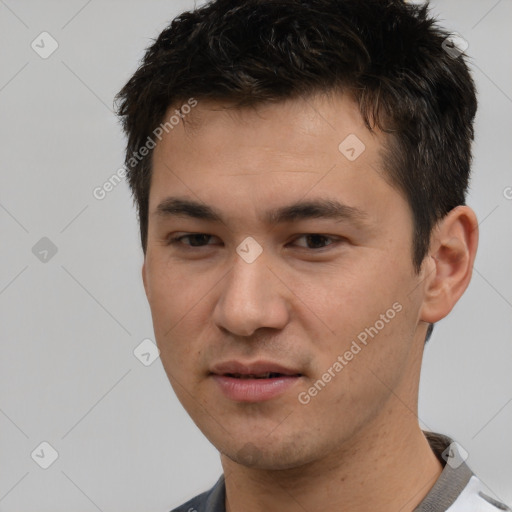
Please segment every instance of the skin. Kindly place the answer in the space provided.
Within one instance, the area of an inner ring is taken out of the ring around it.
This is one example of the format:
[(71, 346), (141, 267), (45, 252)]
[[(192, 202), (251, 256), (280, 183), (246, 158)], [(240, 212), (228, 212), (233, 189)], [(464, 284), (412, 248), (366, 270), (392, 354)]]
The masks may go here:
[[(226, 480), (226, 509), (247, 512), (346, 510), (413, 511), (443, 470), (419, 428), (417, 413), (418, 386), (427, 325), (447, 316), (469, 283), (478, 242), (478, 227), (475, 213), (467, 206), (456, 207), (434, 228), (429, 252), (418, 275), (412, 265), (412, 213), (403, 195), (389, 184), (382, 169), (381, 154), (386, 135), (367, 131), (355, 103), (347, 96), (319, 95), (306, 99), (296, 99), (254, 109), (223, 109), (221, 104), (201, 100), (187, 118), (166, 135), (155, 147), (149, 206), (148, 241), (142, 274), (162, 363), (179, 400), (202, 432), (219, 451)], [(234, 359), (246, 362), (267, 359), (298, 370), (303, 376), (292, 388), (276, 398), (260, 403), (235, 402), (224, 395), (209, 373), (214, 364)], [(345, 220), (309, 219), (273, 226), (263, 223), (263, 212), (304, 199), (334, 199), (365, 211), (366, 227)], [(298, 402), (298, 393), (306, 391), (350, 348), (352, 341), (397, 302), (403, 307), (306, 406)], [(224, 222), (217, 223), (183, 216), (162, 216), (155, 212), (158, 204), (169, 196), (192, 199), (220, 210)], [(337, 148), (347, 134), (355, 134), (367, 147), (355, 161), (349, 161)], [(235, 250), (248, 235), (254, 238), (264, 250), (253, 263), (246, 263)], [(189, 239), (168, 246), (168, 237), (202, 232), (212, 237)], [(311, 242), (307, 234), (326, 235)]]

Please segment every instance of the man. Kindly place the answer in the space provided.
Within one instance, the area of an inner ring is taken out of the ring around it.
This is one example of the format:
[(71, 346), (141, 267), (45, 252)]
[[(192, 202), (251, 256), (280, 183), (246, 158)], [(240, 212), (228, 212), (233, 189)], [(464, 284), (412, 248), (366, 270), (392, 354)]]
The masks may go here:
[(212, 489), (179, 507), (175, 511), (250, 512), (343, 510), (358, 511), (493, 511), (510, 509), (491, 498), (465, 463), (465, 451), (445, 436), (421, 430), (416, 412), (422, 354), (435, 322), (447, 316), (469, 284), (478, 243), (478, 224), (474, 211), (465, 205), (476, 107), (475, 88), (460, 50), (423, 8), (395, 0), (218, 0), (176, 18), (147, 51), (141, 66), (119, 93), (119, 110), (128, 139), (126, 162), (129, 182), (138, 208), (144, 257), (142, 275), (163, 365), (178, 398), (199, 428), (219, 451), (224, 474)]

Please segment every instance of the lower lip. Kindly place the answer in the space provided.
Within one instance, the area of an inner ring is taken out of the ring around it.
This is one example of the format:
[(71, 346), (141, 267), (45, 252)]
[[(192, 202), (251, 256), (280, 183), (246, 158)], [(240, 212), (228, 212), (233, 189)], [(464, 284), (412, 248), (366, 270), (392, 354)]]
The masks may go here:
[(214, 380), (218, 383), (225, 396), (233, 400), (241, 402), (257, 402), (269, 400), (282, 394), (297, 382), (302, 377), (298, 376), (286, 376), (264, 379), (244, 379), (231, 377), (223, 375), (213, 375)]

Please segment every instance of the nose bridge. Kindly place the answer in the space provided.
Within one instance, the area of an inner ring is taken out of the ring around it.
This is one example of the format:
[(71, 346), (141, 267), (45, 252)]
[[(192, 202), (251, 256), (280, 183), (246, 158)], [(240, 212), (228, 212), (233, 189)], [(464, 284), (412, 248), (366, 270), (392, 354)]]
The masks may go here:
[(261, 327), (282, 328), (286, 325), (288, 314), (288, 308), (282, 286), (267, 266), (267, 257), (262, 251), (256, 256), (250, 240), (246, 246), (243, 242), (237, 249), (237, 253), (233, 260), (233, 265), (231, 270), (223, 281), (223, 287), (216, 305), (214, 314), (216, 323), (235, 334), (241, 336), (249, 336), (257, 329)]

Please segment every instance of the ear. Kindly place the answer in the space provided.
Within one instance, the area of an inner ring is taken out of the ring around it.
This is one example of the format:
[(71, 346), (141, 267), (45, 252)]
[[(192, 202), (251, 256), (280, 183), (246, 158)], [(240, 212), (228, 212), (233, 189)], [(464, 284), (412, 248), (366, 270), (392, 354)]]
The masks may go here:
[(431, 236), (431, 245), (424, 270), (426, 275), (424, 289), (424, 298), (420, 313), (420, 319), (429, 323), (434, 323), (447, 316), (466, 289), (471, 279), (473, 266), (478, 245), (478, 222), (474, 212), (469, 206), (458, 206), (453, 209), (438, 223)]

